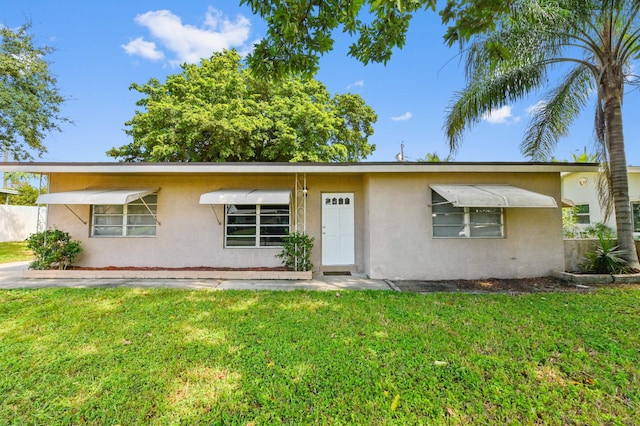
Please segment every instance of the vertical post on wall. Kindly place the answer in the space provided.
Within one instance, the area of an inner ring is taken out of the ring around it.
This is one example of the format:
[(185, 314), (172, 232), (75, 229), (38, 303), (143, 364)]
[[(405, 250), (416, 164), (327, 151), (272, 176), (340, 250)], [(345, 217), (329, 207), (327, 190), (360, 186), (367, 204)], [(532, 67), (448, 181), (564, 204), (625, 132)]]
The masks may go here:
[[(306, 235), (306, 207), (307, 191), (306, 172), (300, 175), (296, 172), (295, 178), (294, 215), (294, 226), (295, 232)], [(299, 262), (297, 258), (295, 260), (295, 269), (297, 272)]]
[(295, 212), (295, 219), (294, 227), (296, 231), (301, 233), (306, 234), (306, 206), (307, 190), (306, 173), (301, 175), (296, 173), (296, 190), (294, 206)]
[[(37, 217), (36, 232), (42, 232), (46, 231), (48, 227), (48, 223), (47, 206), (39, 204), (37, 206), (37, 212), (38, 216)], [(43, 175), (44, 174), (40, 173), (39, 178), (39, 187), (38, 189), (39, 193), (42, 193), (43, 185)], [(49, 180), (47, 178), (47, 192), (49, 192), (48, 184)]]
[(294, 179), (294, 184), (295, 190), (293, 206), (294, 213), (293, 222), (293, 226), (294, 232), (298, 232), (298, 213), (297, 215), (298, 207), (298, 199), (299, 201), (298, 192), (298, 173), (296, 173)]

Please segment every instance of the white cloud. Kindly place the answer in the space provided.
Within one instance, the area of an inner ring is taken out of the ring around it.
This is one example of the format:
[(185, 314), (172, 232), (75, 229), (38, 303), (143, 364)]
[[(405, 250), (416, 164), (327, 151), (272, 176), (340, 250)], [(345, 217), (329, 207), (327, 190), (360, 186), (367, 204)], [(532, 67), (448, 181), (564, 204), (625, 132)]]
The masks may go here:
[(533, 114), (539, 110), (547, 104), (547, 102), (543, 100), (541, 100), (537, 102), (537, 103), (526, 108), (526, 112), (528, 115), (532, 115)]
[(359, 80), (349, 84), (346, 89), (347, 90), (349, 90), (353, 88), (361, 88), (365, 86), (364, 80)]
[[(135, 22), (148, 29), (152, 38), (173, 57), (171, 64), (179, 64), (184, 62), (193, 63), (199, 62), (203, 58), (208, 58), (215, 52), (235, 48), (247, 51), (246, 45), (249, 35), (251, 23), (248, 19), (240, 15), (233, 21), (223, 17), (221, 12), (210, 6), (206, 13), (202, 27), (184, 24), (180, 17), (167, 10), (150, 11), (136, 16)], [(130, 45), (137, 41), (138, 45), (143, 44), (148, 48), (151, 43), (139, 38), (123, 47), (127, 53), (139, 55), (151, 59), (140, 50), (136, 50)], [(158, 47), (154, 45), (154, 51), (161, 53)]]
[(405, 112), (405, 113), (399, 116), (397, 116), (391, 117), (391, 120), (396, 121), (406, 121), (412, 118), (412, 113), (410, 112)]
[(164, 55), (162, 51), (157, 50), (155, 43), (146, 41), (141, 37), (140, 37), (124, 45), (121, 46), (127, 54), (136, 56), (140, 56), (146, 59), (149, 59), (154, 61), (159, 60), (164, 58)]
[(505, 106), (496, 110), (483, 114), (482, 119), (487, 122), (491, 124), (511, 124), (516, 123), (520, 121), (520, 117), (513, 116), (511, 112), (511, 106)]

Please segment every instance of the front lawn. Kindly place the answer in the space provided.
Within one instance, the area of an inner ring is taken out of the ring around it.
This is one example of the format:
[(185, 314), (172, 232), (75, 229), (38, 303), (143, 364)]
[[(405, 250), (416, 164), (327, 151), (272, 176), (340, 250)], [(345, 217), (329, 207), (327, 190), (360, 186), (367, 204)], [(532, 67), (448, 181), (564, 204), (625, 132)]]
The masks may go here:
[(28, 249), (25, 241), (20, 241), (18, 242), (0, 242), (0, 263), (16, 262), (20, 261), (33, 260), (33, 253)]
[(465, 424), (637, 424), (640, 420), (640, 290), (605, 289), (592, 294), (496, 295), (443, 294), (424, 295), (388, 292), (287, 292), (193, 291), (118, 288), (112, 289), (65, 289), (0, 291), (0, 424), (235, 424), (242, 425), (283, 424)]

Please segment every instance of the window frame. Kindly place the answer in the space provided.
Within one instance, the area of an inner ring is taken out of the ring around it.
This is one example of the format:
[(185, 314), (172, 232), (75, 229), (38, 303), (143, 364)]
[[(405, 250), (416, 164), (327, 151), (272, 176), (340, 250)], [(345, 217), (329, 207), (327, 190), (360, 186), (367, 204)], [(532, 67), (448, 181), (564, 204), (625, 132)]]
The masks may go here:
[[(283, 238), (291, 232), (291, 208), (290, 204), (272, 204), (265, 203), (261, 204), (225, 204), (224, 207), (224, 249), (281, 249), (284, 245)], [(241, 228), (252, 229), (256, 232), (245, 237), (234, 235), (229, 232), (230, 228)], [(240, 221), (234, 223), (230, 223), (229, 217), (246, 218), (254, 218), (253, 223), (249, 222), (244, 223)], [(245, 214), (230, 213), (231, 207), (240, 208), (249, 211), (253, 208), (254, 214), (243, 213)], [(260, 232), (267, 229), (286, 228), (286, 232), (281, 234), (272, 234)], [(284, 209), (286, 206), (287, 214), (271, 213), (263, 213), (263, 209)], [(283, 218), (286, 217), (286, 223), (274, 223), (269, 223), (262, 219), (269, 218)], [(253, 245), (230, 244), (230, 238), (236, 241), (249, 240), (253, 239)], [(272, 239), (274, 238), (280, 238), (280, 244), (265, 244), (267, 239)]]
[[(576, 220), (576, 224), (581, 225), (591, 225), (590, 210), (590, 203), (581, 203), (579, 204), (575, 204), (574, 209), (574, 215)], [(582, 207), (586, 207), (586, 212), (582, 211), (577, 211)], [(584, 218), (586, 218), (586, 222), (585, 223)]]
[[(155, 238), (157, 234), (158, 223), (157, 218), (157, 208), (158, 206), (157, 193), (152, 193), (126, 204), (99, 204), (91, 205), (90, 214), (91, 225), (90, 226), (90, 238)], [(117, 227), (121, 228), (121, 234), (96, 234), (96, 228), (101, 228)], [(102, 224), (96, 223), (98, 218), (121, 218), (120, 223), (106, 223)], [(149, 228), (153, 227), (153, 233), (143, 234), (137, 234), (130, 232), (137, 228)], [(130, 223), (132, 218), (151, 218), (150, 223)], [(117, 211), (121, 208), (122, 212), (112, 213), (96, 213), (102, 207), (106, 211), (113, 207)], [(129, 210), (139, 210), (132, 212)], [(150, 201), (153, 197), (154, 201)]]
[[(504, 208), (498, 207), (455, 207), (438, 193), (432, 190), (431, 198), (432, 238), (437, 239), (505, 239), (504, 224)], [(472, 235), (475, 228), (483, 226), (490, 226), (499, 229), (499, 235)], [(436, 229), (446, 227), (458, 227), (463, 230), (457, 235), (436, 235)], [(495, 223), (473, 220), (479, 215), (493, 215), (499, 217), (499, 222)], [(446, 216), (453, 217), (460, 216), (462, 220), (460, 222), (436, 223), (438, 217), (444, 217)], [(447, 210), (438, 211), (440, 206), (447, 206)], [(475, 210), (485, 210), (483, 211), (473, 211)]]
[(635, 206), (638, 206), (639, 213), (640, 211), (640, 200), (633, 200), (629, 203), (631, 203), (631, 207), (633, 222), (633, 232), (636, 233), (640, 233), (640, 216), (639, 214), (638, 221), (636, 221), (636, 215)]

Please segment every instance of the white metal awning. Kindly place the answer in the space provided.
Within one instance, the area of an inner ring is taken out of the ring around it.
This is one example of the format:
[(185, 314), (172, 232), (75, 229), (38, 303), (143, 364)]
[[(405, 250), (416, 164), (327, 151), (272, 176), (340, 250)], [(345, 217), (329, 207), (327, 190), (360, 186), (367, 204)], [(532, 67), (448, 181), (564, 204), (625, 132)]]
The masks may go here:
[(157, 189), (88, 189), (82, 190), (43, 194), (38, 197), (37, 204), (51, 204), (82, 205), (86, 204), (95, 205), (124, 205), (158, 191)]
[(456, 207), (498, 207), (502, 208), (509, 207), (550, 208), (557, 208), (557, 203), (553, 197), (509, 185), (429, 185), (432, 189)]
[(245, 204), (290, 204), (291, 190), (286, 190), (275, 189), (269, 190), (261, 190), (255, 189), (251, 190), (241, 189), (230, 189), (226, 190), (218, 190), (200, 195), (200, 204), (236, 204), (240, 205)]

